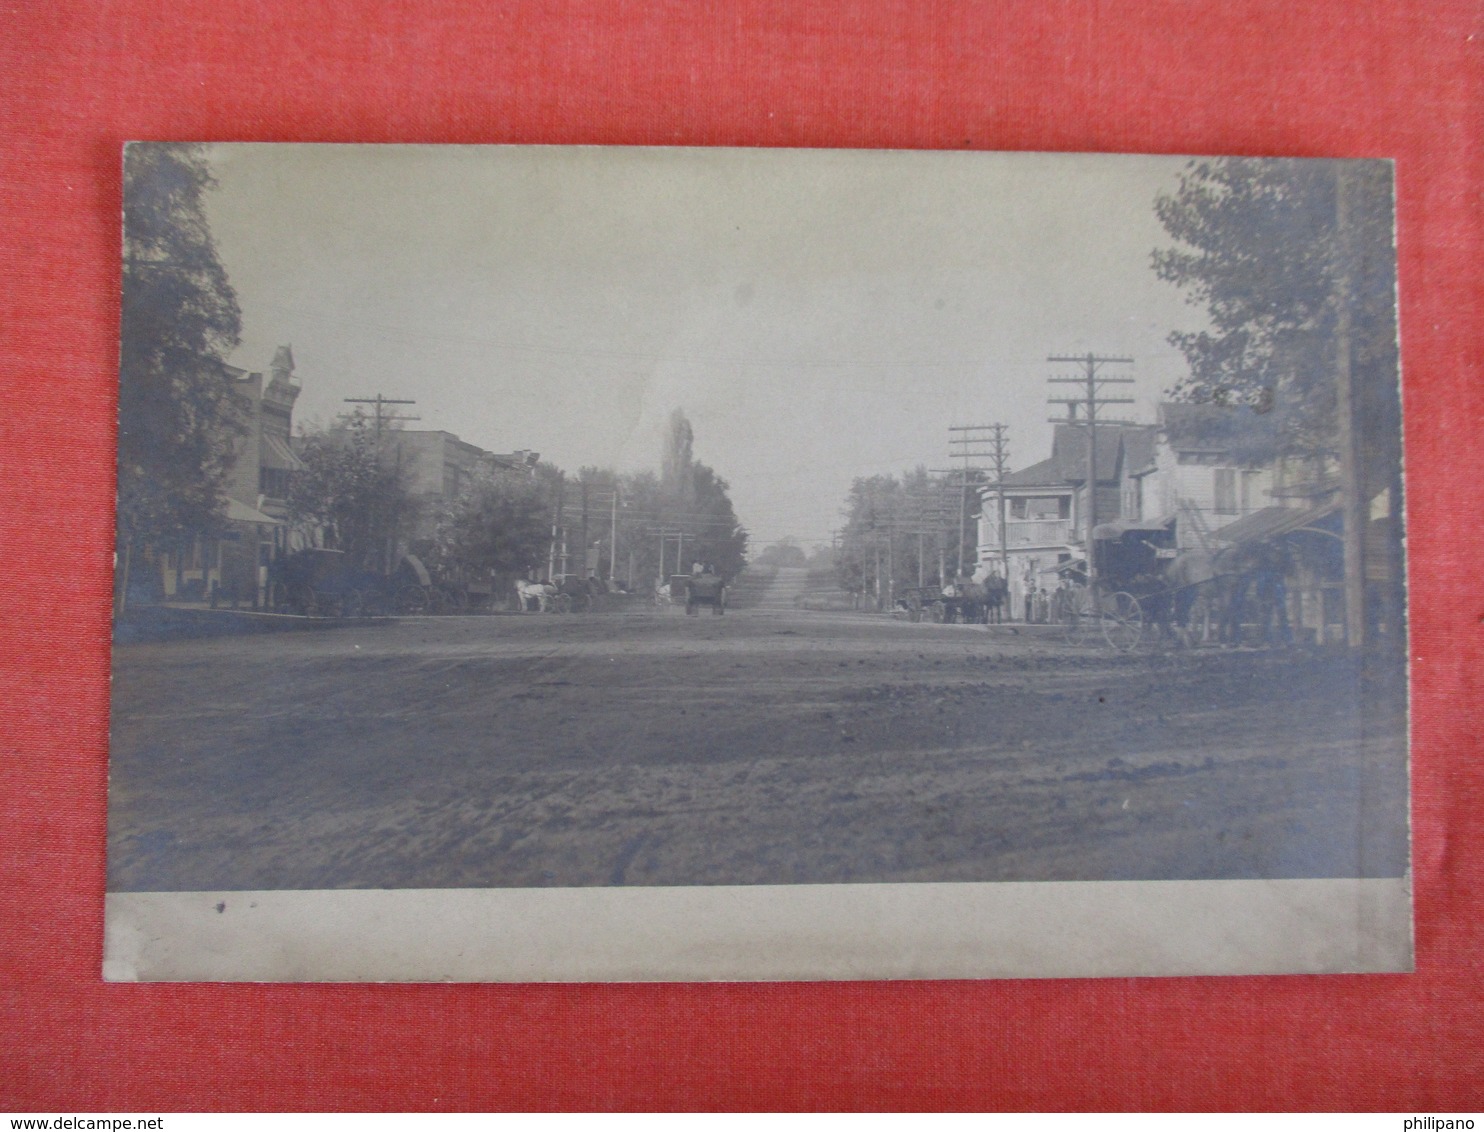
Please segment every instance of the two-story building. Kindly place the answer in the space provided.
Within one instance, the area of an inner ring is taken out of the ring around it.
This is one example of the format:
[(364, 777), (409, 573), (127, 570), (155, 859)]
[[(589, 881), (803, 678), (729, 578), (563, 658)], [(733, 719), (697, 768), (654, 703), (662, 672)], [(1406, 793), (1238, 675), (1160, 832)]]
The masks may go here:
[(1158, 407), (1158, 423), (1147, 462), (1127, 466), (1123, 495), (1123, 517), (1144, 520), (1172, 520), (1178, 547), (1212, 549), (1216, 530), (1274, 504), (1274, 473), (1272, 467), (1242, 460), (1239, 438), (1244, 424), (1250, 423), (1251, 410), (1212, 405), (1166, 402)]
[[(1088, 484), (1088, 431), (1084, 424), (1068, 422), (1055, 425), (1051, 457), (1005, 477), (1003, 485), (980, 488), (978, 543), (979, 574), (1004, 573), (1008, 580), (1012, 612), (1020, 613), (1029, 592), (1054, 588), (1056, 567), (1082, 556), (1090, 506), (1095, 508), (1093, 523), (1106, 523), (1124, 516), (1124, 500), (1131, 469), (1142, 470), (1153, 461), (1154, 430), (1152, 426), (1108, 425), (1095, 429), (1095, 469), (1091, 493)], [(1003, 543), (999, 510), (1002, 489), (1004, 501)]]
[(286, 547), (289, 477), (303, 466), (291, 449), (292, 413), (301, 390), (290, 346), (278, 346), (266, 374), (230, 366), (223, 367), (235, 397), (242, 430), (234, 442), (234, 457), (225, 482), (224, 528), (197, 539), (162, 558), (162, 591), (167, 598), (204, 599), (211, 597), (253, 605), (261, 603), (270, 562)]
[(491, 467), (528, 475), (533, 474), (540, 454), (526, 449), (507, 454), (489, 452), (446, 431), (397, 429), (386, 434), (381, 459), (393, 462), (403, 473), (409, 492), (415, 503), (415, 517), (407, 539), (410, 545), (435, 537), (441, 509), (461, 497), (480, 467)]

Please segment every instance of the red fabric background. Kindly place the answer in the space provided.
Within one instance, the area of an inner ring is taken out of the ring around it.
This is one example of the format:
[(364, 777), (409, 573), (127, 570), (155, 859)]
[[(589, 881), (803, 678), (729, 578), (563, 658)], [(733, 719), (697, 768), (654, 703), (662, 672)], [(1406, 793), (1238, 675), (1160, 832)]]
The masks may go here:
[[(1481, 53), (1484, 7), (1468, 0), (885, 2), (438, 3), (392, 0), (364, 4), (247, 0), (17, 0), (0, 15), (0, 491), (0, 1019), (0, 1109), (636, 1108), (640, 1107), (1373, 1108), (1433, 1111), (1482, 1106), (1480, 801), (1481, 501)], [(733, 986), (112, 986), (101, 983), (113, 423), (116, 371), (120, 144), (129, 139), (591, 143), (1082, 150), (1396, 157), (1398, 174), (1414, 642), (1414, 806), (1418, 973), (1412, 976)]]

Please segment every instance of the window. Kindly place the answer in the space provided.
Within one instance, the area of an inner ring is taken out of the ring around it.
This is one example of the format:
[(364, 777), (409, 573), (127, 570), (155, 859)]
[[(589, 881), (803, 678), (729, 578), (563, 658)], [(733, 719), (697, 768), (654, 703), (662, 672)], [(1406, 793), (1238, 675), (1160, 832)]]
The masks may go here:
[(1229, 468), (1216, 468), (1214, 474), (1215, 511), (1217, 515), (1233, 515), (1237, 513), (1237, 470)]
[(285, 469), (262, 467), (260, 471), (260, 479), (259, 490), (262, 495), (275, 499), (286, 499), (288, 495), (291, 472)]

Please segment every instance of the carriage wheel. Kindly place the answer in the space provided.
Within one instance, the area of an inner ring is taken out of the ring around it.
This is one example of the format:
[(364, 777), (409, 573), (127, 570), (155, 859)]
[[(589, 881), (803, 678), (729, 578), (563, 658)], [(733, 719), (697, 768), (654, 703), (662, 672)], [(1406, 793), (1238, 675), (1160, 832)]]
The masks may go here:
[(406, 585), (397, 592), (395, 605), (399, 613), (406, 615), (416, 615), (426, 613), (429, 608), (429, 600), (427, 592), (420, 585)]
[(1106, 598), (1101, 604), (1099, 619), (1104, 637), (1110, 646), (1122, 652), (1132, 651), (1142, 638), (1144, 625), (1142, 610), (1136, 598), (1125, 592), (1117, 592)]
[(565, 593), (558, 593), (552, 600), (552, 609), (558, 613), (569, 613), (572, 609), (572, 599), (570, 595)]

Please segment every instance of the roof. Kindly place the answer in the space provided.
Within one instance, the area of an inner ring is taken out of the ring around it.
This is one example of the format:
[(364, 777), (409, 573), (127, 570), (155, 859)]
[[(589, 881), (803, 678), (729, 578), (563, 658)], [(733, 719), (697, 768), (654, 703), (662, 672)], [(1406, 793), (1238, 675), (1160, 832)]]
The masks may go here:
[(1031, 487), (1048, 486), (1067, 487), (1066, 479), (1058, 462), (1054, 458), (1045, 460), (1014, 473), (1007, 474), (1003, 480), (1004, 487)]
[(1225, 452), (1271, 430), (1273, 422), (1267, 421), (1250, 406), (1207, 403), (1165, 402), (1160, 404), (1158, 411), (1160, 426), (1170, 447), (1177, 451)]
[(1338, 511), (1339, 503), (1330, 503), (1317, 508), (1305, 509), (1278, 507), (1267, 507), (1239, 519), (1212, 532), (1212, 538), (1231, 544), (1271, 539), (1313, 525)]
[(281, 345), (276, 350), (270, 365), (270, 370), (292, 372), (295, 366), (290, 345)]
[(260, 467), (293, 471), (302, 470), (305, 466), (302, 460), (293, 453), (285, 440), (274, 434), (265, 432), (262, 436), (259, 457)]
[(1123, 434), (1124, 452), (1124, 467), (1129, 474), (1136, 475), (1156, 470), (1156, 455), (1157, 427), (1151, 426), (1137, 429), (1125, 429)]
[(1120, 519), (1097, 525), (1093, 530), (1093, 538), (1101, 540), (1119, 539), (1126, 533), (1131, 531), (1144, 532), (1166, 532), (1174, 519), (1173, 515), (1158, 520)]
[[(1084, 482), (1086, 477), (1087, 431), (1084, 425), (1056, 424), (1051, 457), (1005, 477), (1003, 482), (1005, 487), (1067, 487)], [(1155, 427), (1146, 425), (1135, 426), (1110, 424), (1096, 429), (1096, 478), (1101, 483), (1110, 484), (1118, 481), (1120, 454), (1128, 468), (1138, 472), (1153, 464)]]
[(238, 500), (229, 498), (226, 507), (226, 516), (229, 521), (255, 523), (276, 526), (281, 526), (285, 525), (281, 520), (277, 520)]

